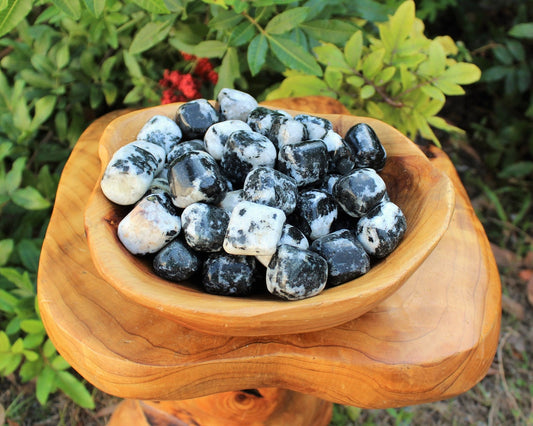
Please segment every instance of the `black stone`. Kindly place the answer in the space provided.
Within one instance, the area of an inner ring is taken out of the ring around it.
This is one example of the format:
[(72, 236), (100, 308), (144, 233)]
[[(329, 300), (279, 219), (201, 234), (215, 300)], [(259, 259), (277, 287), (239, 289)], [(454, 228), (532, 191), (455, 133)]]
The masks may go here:
[(336, 286), (354, 279), (366, 273), (370, 268), (370, 258), (362, 246), (356, 239), (353, 233), (346, 229), (342, 229), (316, 239), (311, 245), (310, 249), (321, 255), (328, 262), (328, 286)]
[(229, 220), (229, 216), (225, 209), (204, 203), (193, 203), (185, 208), (181, 214), (182, 228), (186, 242), (191, 247), (196, 250), (206, 252), (216, 252), (221, 250)]
[(296, 226), (309, 238), (313, 240), (329, 233), (333, 222), (337, 218), (338, 212), (337, 205), (333, 197), (329, 194), (323, 191), (317, 190), (307, 190), (299, 193), (295, 215), (298, 219), (296, 221)]
[(326, 134), (328, 130), (332, 130), (333, 126), (331, 121), (321, 117), (305, 114), (299, 114), (294, 117), (294, 119), (301, 122), (306, 128), (308, 135), (309, 139), (322, 139)]
[(255, 258), (251, 256), (232, 255), (224, 252), (209, 255), (204, 262), (202, 272), (202, 283), (206, 292), (213, 294), (229, 296), (241, 296), (248, 295), (254, 291), (257, 277), (256, 262)]
[(277, 167), (281, 172), (286, 174), (294, 179), (299, 187), (304, 186), (318, 182), (326, 173), (328, 166), (328, 155), (326, 145), (320, 140), (309, 140), (290, 145), (285, 145), (279, 149)]
[(166, 160), (167, 165), (171, 165), (173, 161), (185, 153), (195, 150), (198, 151), (205, 151), (205, 147), (203, 141), (199, 139), (191, 139), (193, 140), (183, 141), (174, 145), (172, 149), (167, 153)]
[(368, 167), (380, 171), (385, 165), (387, 156), (384, 148), (372, 127), (371, 127), (365, 123), (358, 123), (348, 130), (344, 138), (353, 151), (357, 167), (362, 168)]
[(197, 99), (181, 105), (178, 109), (175, 120), (183, 134), (183, 140), (200, 138), (198, 139), (203, 139), (205, 133), (209, 127), (220, 120), (218, 111), (205, 99)]
[(153, 260), (153, 268), (156, 275), (168, 280), (175, 282), (183, 281), (191, 277), (199, 270), (201, 263), (199, 257), (183, 242), (179, 239), (175, 239), (160, 250)]

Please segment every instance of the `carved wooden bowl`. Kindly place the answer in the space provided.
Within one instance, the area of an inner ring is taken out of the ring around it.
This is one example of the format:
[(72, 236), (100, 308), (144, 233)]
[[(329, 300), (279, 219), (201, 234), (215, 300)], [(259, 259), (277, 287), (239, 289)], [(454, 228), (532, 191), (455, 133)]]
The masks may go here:
[[(117, 236), (117, 225), (130, 209), (112, 203), (102, 193), (99, 182), (104, 170), (112, 155), (119, 147), (134, 140), (139, 130), (148, 119), (157, 114), (174, 117), (179, 104), (170, 104), (141, 110), (124, 115), (110, 123), (103, 133), (100, 141), (99, 152), (102, 168), (100, 176), (89, 200), (85, 213), (85, 228), (92, 259), (103, 278), (124, 296), (144, 306), (157, 309), (166, 316), (187, 327), (206, 333), (233, 336), (259, 336), (300, 333), (327, 329), (349, 321), (367, 312), (401, 286), (431, 252), (448, 227), (454, 206), (455, 195), (450, 179), (433, 167), (417, 146), (395, 129), (377, 120), (347, 115), (321, 115), (333, 123), (335, 131), (344, 136), (347, 130), (358, 122), (365, 122), (372, 126), (386, 149), (388, 157), (386, 166), (380, 173), (386, 183), (391, 200), (401, 207), (407, 219), (407, 230), (402, 241), (395, 251), (374, 265), (366, 275), (336, 287), (327, 288), (317, 296), (297, 301), (284, 301), (267, 294), (248, 297), (232, 297), (212, 295), (204, 292), (198, 282), (173, 283), (160, 278), (153, 273), (150, 260), (134, 256), (123, 247)], [(300, 112), (288, 110), (292, 115)]]

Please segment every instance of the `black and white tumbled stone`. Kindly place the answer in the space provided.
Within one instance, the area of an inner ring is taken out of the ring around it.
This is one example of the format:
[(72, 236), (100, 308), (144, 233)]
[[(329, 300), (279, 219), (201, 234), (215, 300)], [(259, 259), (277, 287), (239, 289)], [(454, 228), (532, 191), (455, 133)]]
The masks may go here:
[(212, 125), (212, 126), (208, 128), (204, 136), (204, 143), (206, 151), (212, 155), (217, 160), (221, 160), (224, 146), (229, 136), (235, 131), (240, 130), (251, 131), (250, 127), (246, 122), (234, 119), (236, 120), (229, 120), (221, 121)]
[(326, 145), (320, 140), (309, 140), (290, 145), (285, 145), (279, 149), (277, 166), (278, 170), (295, 179), (296, 183), (300, 187), (318, 182), (326, 173), (328, 165), (328, 157)]
[(345, 140), (352, 149), (354, 153), (355, 161), (358, 168), (372, 168), (379, 171), (385, 166), (387, 155), (385, 149), (376, 134), (372, 127), (365, 123), (358, 123), (349, 129), (345, 135)]
[(205, 147), (203, 141), (200, 139), (190, 139), (192, 140), (183, 141), (175, 145), (167, 154), (167, 166), (170, 167), (175, 159), (187, 152), (194, 151), (205, 151)]
[(220, 120), (218, 112), (207, 100), (202, 98), (190, 101), (179, 106), (175, 120), (182, 131), (184, 140), (198, 138), (203, 139), (206, 132), (209, 127)]
[(233, 211), (234, 207), (240, 202), (244, 200), (243, 191), (242, 189), (236, 189), (238, 190), (229, 191), (225, 193), (223, 198), (217, 205), (222, 208), (229, 214)]
[(242, 201), (236, 205), (231, 214), (226, 234), (223, 245), (224, 250), (228, 253), (238, 255), (247, 255), (251, 256), (262, 255), (272, 255), (276, 250), (277, 244), (281, 236), (286, 217), (283, 211), (279, 209), (247, 201)]
[(158, 251), (178, 235), (181, 229), (181, 220), (170, 200), (167, 194), (160, 193), (146, 196), (119, 222), (117, 233), (119, 239), (129, 252), (133, 254), (140, 255), (154, 253)]
[(316, 252), (324, 258), (328, 264), (328, 280), (327, 284), (330, 286), (336, 286), (354, 279), (366, 273), (370, 268), (370, 258), (361, 244), (358, 242), (353, 233), (346, 229), (342, 229), (323, 236), (315, 240), (311, 245), (311, 250)]
[(184, 208), (195, 202), (204, 202), (216, 204), (221, 200), (227, 190), (226, 178), (222, 173), (217, 162), (206, 151), (190, 151), (177, 158), (169, 168), (168, 177), (173, 202), (176, 207)]
[(276, 149), (273, 143), (265, 136), (253, 131), (238, 130), (232, 133), (228, 138), (224, 146), (220, 164), (225, 174), (234, 185), (242, 186), (248, 172), (254, 168), (261, 166), (274, 167), (276, 162)]
[(267, 133), (267, 137), (273, 142), (278, 149), (285, 145), (291, 145), (308, 139), (307, 129), (303, 123), (294, 119), (280, 115), (275, 117), (274, 116), (270, 129)]
[(286, 300), (299, 300), (311, 297), (320, 293), (325, 287), (328, 276), (328, 266), (326, 260), (316, 253), (309, 250), (302, 249), (285, 244), (279, 246), (269, 263), (266, 274), (266, 285), (269, 292), (274, 295)]
[(249, 201), (281, 209), (287, 214), (291, 213), (295, 210), (298, 194), (298, 187), (293, 179), (277, 170), (270, 167), (261, 166), (253, 169), (249, 172), (245, 179), (243, 187), (243, 199)]
[(400, 208), (395, 204), (391, 202), (383, 202), (376, 206), (364, 216), (359, 219), (356, 230), (356, 237), (370, 256), (377, 258), (383, 258), (392, 252), (398, 245), (402, 239), (406, 231), (406, 220), (404, 215)]
[(320, 184), (315, 188), (326, 192), (329, 194), (333, 194), (333, 188), (336, 183), (342, 176), (341, 174), (328, 174), (324, 176), (324, 177), (320, 182)]
[(329, 159), (328, 170), (329, 173), (337, 173), (343, 175), (352, 171), (356, 166), (354, 155), (351, 148), (339, 134), (332, 130), (329, 130), (322, 140), (327, 145)]
[(225, 88), (218, 93), (217, 100), (221, 115), (223, 120), (237, 120), (246, 121), (250, 112), (258, 107), (258, 102), (249, 94), (235, 89)]
[(222, 249), (224, 239), (229, 220), (229, 214), (223, 209), (216, 206), (204, 203), (193, 203), (185, 208), (181, 215), (182, 228), (185, 239), (188, 245), (197, 251), (208, 252), (216, 252)]
[[(302, 249), (309, 249), (309, 243), (304, 233), (294, 226), (287, 223), (283, 227), (281, 236), (278, 242), (278, 246), (285, 244)], [(273, 255), (264, 255), (262, 256), (256, 256), (257, 260), (266, 267), (267, 267)]]
[(253, 292), (257, 281), (256, 260), (253, 256), (235, 255), (222, 252), (209, 255), (205, 260), (202, 269), (202, 285), (206, 292), (212, 294), (228, 296), (246, 296)]
[(182, 131), (175, 121), (166, 116), (160, 115), (155, 115), (145, 123), (137, 135), (137, 140), (144, 140), (158, 145), (165, 149), (166, 153), (170, 152), (173, 146), (180, 142), (182, 135)]
[(306, 127), (309, 139), (323, 139), (328, 131), (333, 129), (332, 122), (324, 118), (316, 116), (305, 114), (299, 114), (294, 117), (294, 119), (301, 122)]
[(179, 282), (187, 279), (191, 277), (199, 271), (202, 263), (198, 255), (179, 238), (176, 238), (169, 243), (159, 251), (153, 260), (153, 268), (156, 274), (165, 279), (175, 282)]
[(311, 189), (299, 193), (296, 209), (294, 213), (298, 218), (298, 223), (303, 232), (310, 231), (308, 236), (312, 241), (329, 233), (332, 225), (338, 215), (337, 205), (332, 195), (323, 191)]
[(381, 201), (386, 192), (386, 184), (374, 169), (366, 168), (362, 168), (340, 178), (334, 186), (333, 191), (333, 195), (338, 204), (341, 206), (346, 213), (353, 217), (361, 217)]
[(159, 175), (153, 179), (150, 185), (146, 195), (158, 193), (164, 193), (168, 195), (171, 193), (169, 183), (168, 185), (168, 180), (164, 175), (167, 173), (163, 173), (163, 175)]
[(253, 131), (260, 133), (267, 136), (276, 117), (287, 117), (282, 112), (268, 108), (260, 106), (251, 111), (247, 119), (247, 123)]
[(154, 178), (160, 170), (160, 163), (157, 156), (150, 152), (147, 144), (151, 145), (155, 153), (163, 149), (157, 145), (146, 142), (143, 149), (143, 144), (130, 143), (120, 148), (114, 153), (105, 170), (101, 182), (101, 188), (105, 196), (111, 201), (120, 205), (132, 205), (141, 199), (148, 190), (151, 183)]

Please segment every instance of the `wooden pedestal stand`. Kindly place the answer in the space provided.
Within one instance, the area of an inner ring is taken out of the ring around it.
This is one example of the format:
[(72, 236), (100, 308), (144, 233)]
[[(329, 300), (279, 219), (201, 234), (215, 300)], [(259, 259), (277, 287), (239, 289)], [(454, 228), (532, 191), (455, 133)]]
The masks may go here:
[[(83, 214), (86, 203), (100, 170), (97, 149), (100, 134), (111, 120), (122, 113), (116, 112), (97, 120), (82, 135), (64, 169), (41, 256), (38, 279), (38, 298), (41, 315), (47, 331), (59, 352), (87, 380), (105, 392), (125, 398), (112, 417), (110, 425), (186, 424), (217, 425), (326, 425), (331, 415), (331, 401), (366, 408), (398, 407), (449, 398), (466, 391), (485, 376), (496, 350), (500, 330), (501, 294), (499, 275), (486, 237), (452, 164), (443, 152), (431, 146), (428, 153), (433, 164), (452, 179), (457, 192), (455, 212), (447, 232), (427, 259), (399, 290), (365, 315), (340, 326), (317, 332), (279, 336), (241, 337), (207, 335), (180, 325), (158, 312), (131, 302), (100, 277), (91, 260), (84, 233)], [(324, 98), (301, 98), (278, 101), (275, 106), (317, 113), (345, 113), (341, 105)]]

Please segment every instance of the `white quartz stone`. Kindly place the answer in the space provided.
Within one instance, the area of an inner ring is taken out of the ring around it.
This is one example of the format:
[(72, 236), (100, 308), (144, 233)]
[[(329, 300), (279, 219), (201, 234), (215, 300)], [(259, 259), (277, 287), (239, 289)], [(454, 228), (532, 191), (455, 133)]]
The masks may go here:
[(170, 118), (162, 115), (156, 115), (146, 122), (137, 135), (137, 140), (143, 140), (157, 144), (164, 148), (166, 153), (170, 152), (173, 146), (181, 140), (182, 136), (182, 132), (176, 122)]
[(208, 128), (204, 137), (204, 144), (207, 152), (214, 158), (219, 161), (222, 158), (223, 148), (228, 138), (234, 131), (243, 130), (251, 131), (250, 127), (246, 122), (239, 120), (226, 120), (214, 124)]
[(235, 119), (238, 120), (246, 121), (250, 112), (258, 106), (257, 101), (249, 94), (235, 89), (225, 88), (219, 92), (217, 99), (222, 116), (227, 120)]

